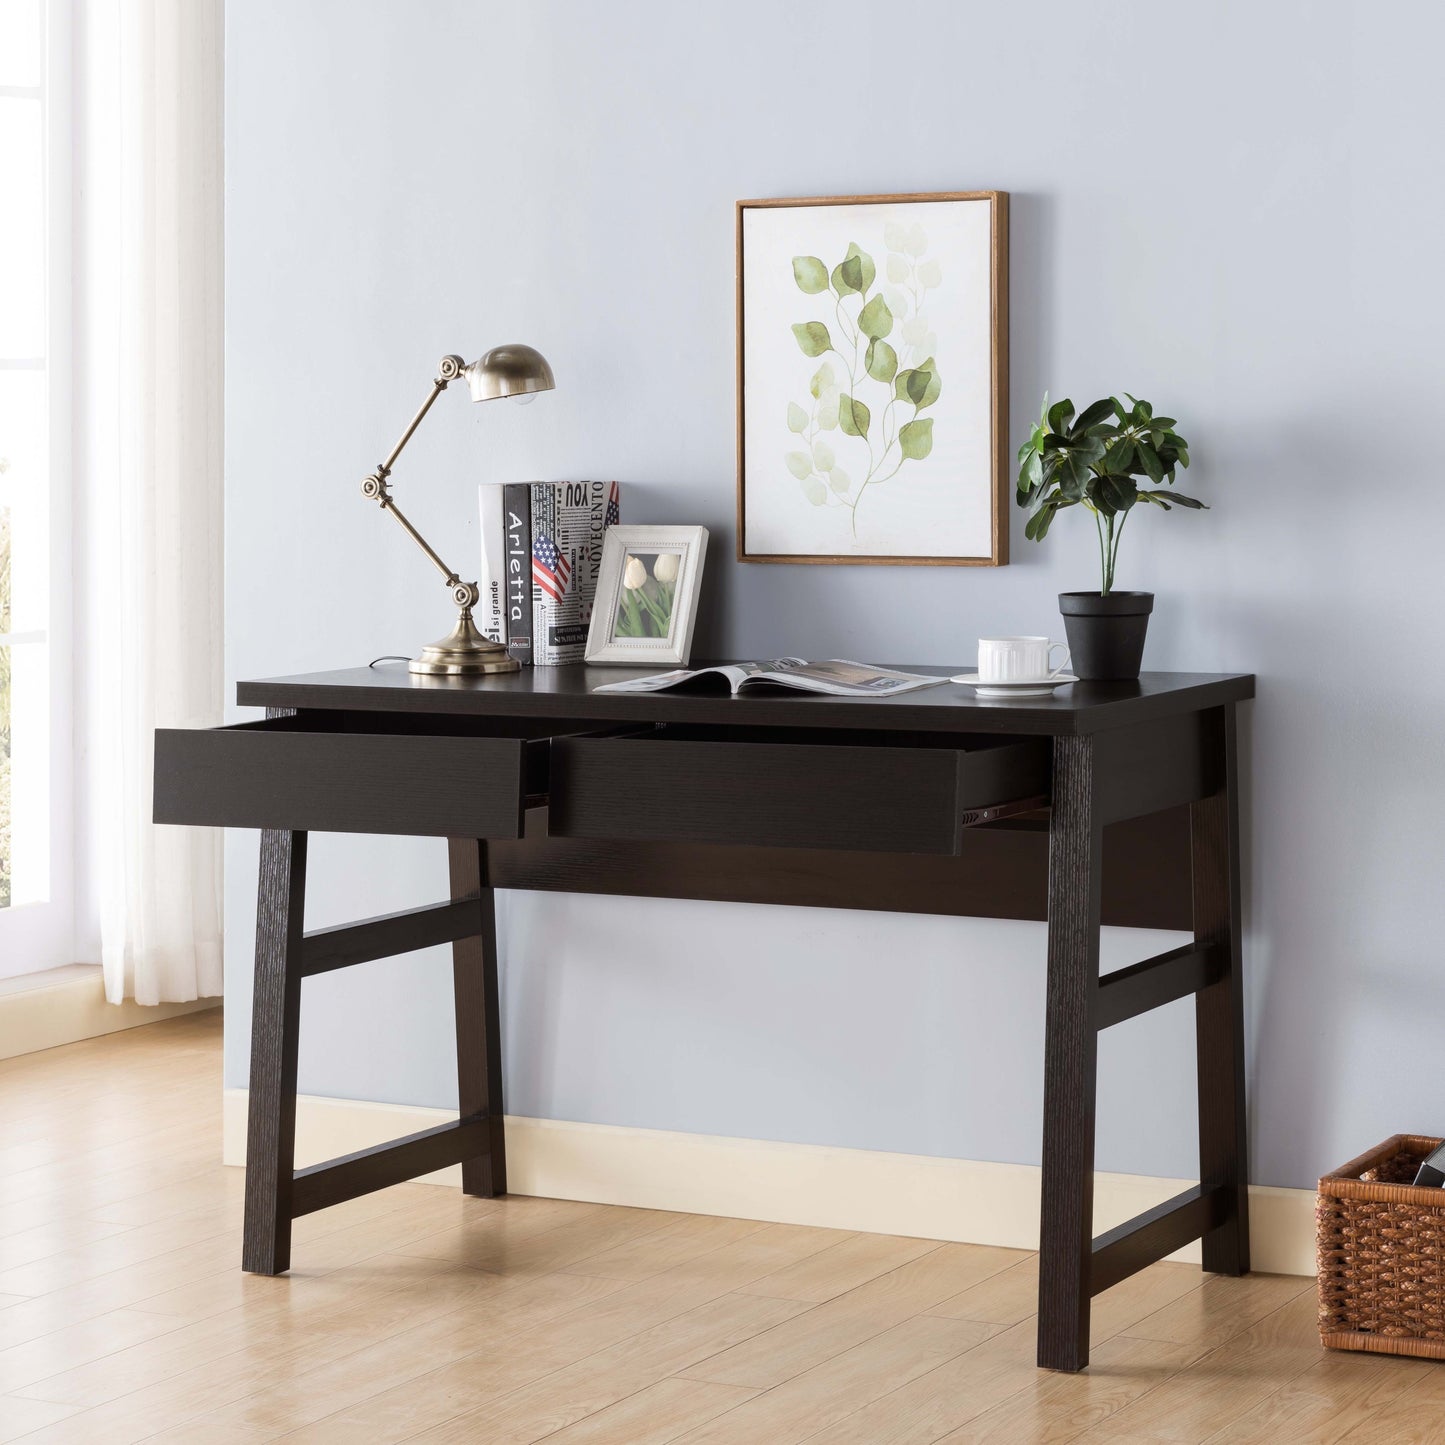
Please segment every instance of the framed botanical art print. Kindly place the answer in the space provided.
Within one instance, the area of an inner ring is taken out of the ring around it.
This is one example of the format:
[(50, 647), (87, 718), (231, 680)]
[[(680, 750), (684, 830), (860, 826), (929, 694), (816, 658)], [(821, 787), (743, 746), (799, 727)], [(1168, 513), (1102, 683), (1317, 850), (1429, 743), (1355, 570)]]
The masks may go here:
[(1007, 193), (980, 192), (747, 201), (737, 203), (738, 560), (747, 562), (999, 565), (1007, 561)]

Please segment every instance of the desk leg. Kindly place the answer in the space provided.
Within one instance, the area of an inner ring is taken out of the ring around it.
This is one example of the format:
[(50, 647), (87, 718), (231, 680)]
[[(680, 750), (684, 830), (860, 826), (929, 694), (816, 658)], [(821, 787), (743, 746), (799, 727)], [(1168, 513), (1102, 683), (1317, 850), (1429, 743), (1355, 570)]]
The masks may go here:
[(1200, 1176), (1203, 1183), (1228, 1186), (1232, 1205), (1225, 1221), (1202, 1238), (1203, 1268), (1232, 1276), (1250, 1272), (1240, 891), (1236, 708), (1231, 704), (1221, 710), (1221, 739), (1224, 785), (1220, 792), (1191, 806), (1194, 932), (1197, 945), (1225, 944), (1228, 962), (1227, 973), (1196, 996)]
[(1096, 803), (1094, 742), (1090, 737), (1055, 738), (1048, 880), (1048, 946), (1038, 1336), (1038, 1365), (1057, 1370), (1078, 1371), (1088, 1364), (1097, 1042), (1094, 1007), (1098, 989), (1102, 835)]
[(460, 1116), (487, 1113), (489, 1150), (462, 1163), (464, 1193), (489, 1198), (507, 1193), (497, 954), (494, 895), (487, 875), (487, 843), (470, 839), (448, 840), (451, 898), (482, 898), (482, 933), (453, 942), (454, 997)]
[(265, 829), (261, 836), (257, 937), (253, 1000), (243, 1264), (244, 1270), (272, 1276), (289, 1269), (302, 945), (307, 833)]

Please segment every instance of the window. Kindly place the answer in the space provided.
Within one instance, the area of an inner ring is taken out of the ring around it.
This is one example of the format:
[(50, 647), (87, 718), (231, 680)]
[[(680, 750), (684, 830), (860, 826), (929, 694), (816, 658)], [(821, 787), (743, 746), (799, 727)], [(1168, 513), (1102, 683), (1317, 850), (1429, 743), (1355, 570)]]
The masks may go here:
[(70, 659), (66, 637), (69, 533), (68, 421), (65, 388), (69, 359), (68, 97), (67, 18), (60, 0), (0, 0), (0, 977), (70, 962)]

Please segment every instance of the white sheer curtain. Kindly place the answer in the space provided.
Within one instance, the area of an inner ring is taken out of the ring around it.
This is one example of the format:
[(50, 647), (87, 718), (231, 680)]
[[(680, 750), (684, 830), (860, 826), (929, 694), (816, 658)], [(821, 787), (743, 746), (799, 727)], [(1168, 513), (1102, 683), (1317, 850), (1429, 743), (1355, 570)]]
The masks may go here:
[(77, 502), (84, 513), (78, 586), (87, 621), (82, 638), (83, 686), (89, 699), (82, 721), (92, 880), (108, 998), (152, 1004), (222, 993), (221, 839), (215, 831), (154, 826), (150, 821), (154, 727), (216, 725), (222, 712), (223, 0), (90, 0), (77, 6), (77, 209)]

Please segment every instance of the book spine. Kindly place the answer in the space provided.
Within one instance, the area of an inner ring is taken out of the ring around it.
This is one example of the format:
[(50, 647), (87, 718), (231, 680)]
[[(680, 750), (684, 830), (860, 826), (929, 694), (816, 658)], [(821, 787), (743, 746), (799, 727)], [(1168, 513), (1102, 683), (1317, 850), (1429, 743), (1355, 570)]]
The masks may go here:
[(548, 549), (557, 544), (555, 485), (547, 483), (533, 483), (530, 489), (531, 527), (533, 542), (532, 564), (533, 658), (534, 665), (556, 665), (548, 639), (548, 628), (555, 620), (555, 604), (547, 589), (553, 584), (549, 578), (555, 574), (548, 568), (551, 555)]
[(506, 540), (503, 507), (503, 485), (498, 483), (484, 483), (479, 485), (480, 574), (478, 583), (480, 598), (475, 613), (476, 624), (484, 637), (496, 642), (505, 643)]
[(533, 661), (532, 557), (530, 485), (526, 483), (507, 483), (503, 488), (506, 558), (506, 642), (509, 654), (524, 666)]

